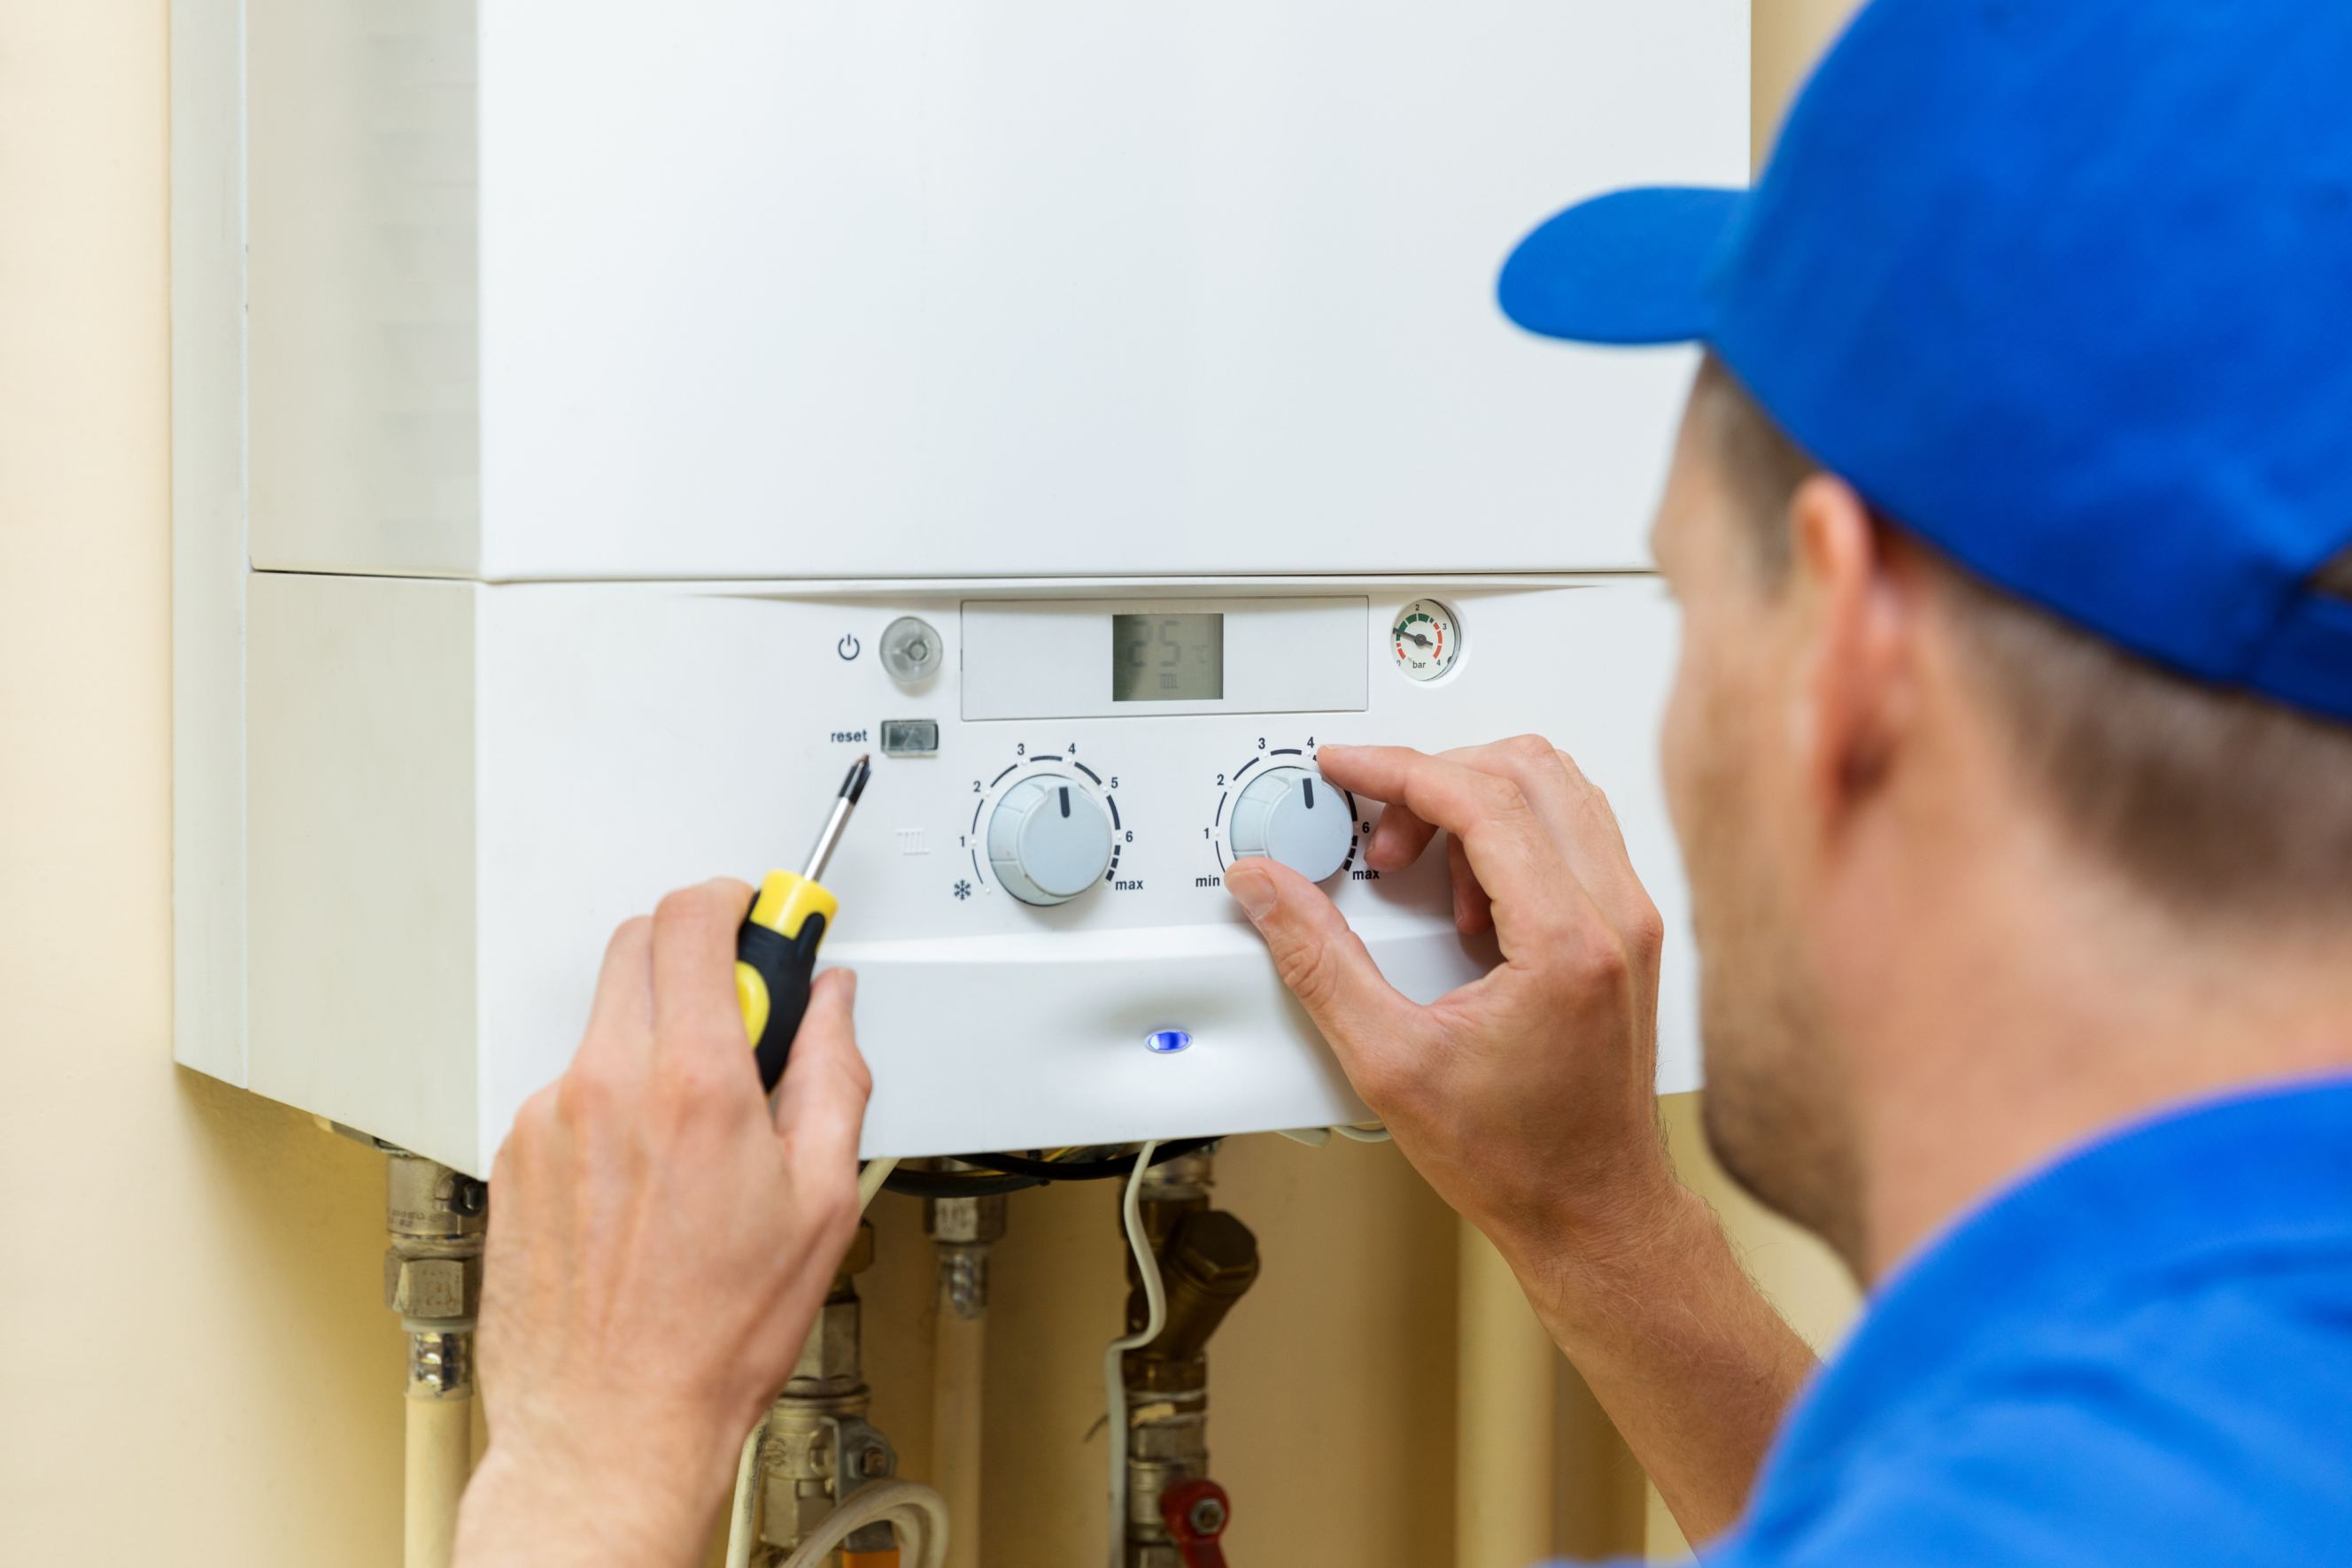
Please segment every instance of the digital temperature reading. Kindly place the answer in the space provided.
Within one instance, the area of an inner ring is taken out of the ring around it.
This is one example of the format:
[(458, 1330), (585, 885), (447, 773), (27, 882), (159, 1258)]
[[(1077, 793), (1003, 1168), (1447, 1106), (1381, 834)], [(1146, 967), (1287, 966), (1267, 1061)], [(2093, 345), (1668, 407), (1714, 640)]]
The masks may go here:
[(1111, 688), (1114, 702), (1221, 700), (1223, 695), (1223, 613), (1113, 613), (1112, 618), (1113, 661)]

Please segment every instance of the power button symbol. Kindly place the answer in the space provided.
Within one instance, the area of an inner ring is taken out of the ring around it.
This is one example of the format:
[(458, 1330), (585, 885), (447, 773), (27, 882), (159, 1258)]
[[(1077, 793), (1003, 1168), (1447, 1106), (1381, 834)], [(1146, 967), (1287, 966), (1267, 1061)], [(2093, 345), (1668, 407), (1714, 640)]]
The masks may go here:
[(861, 651), (861, 645), (855, 634), (844, 633), (836, 646), (839, 656), (845, 662), (856, 660)]

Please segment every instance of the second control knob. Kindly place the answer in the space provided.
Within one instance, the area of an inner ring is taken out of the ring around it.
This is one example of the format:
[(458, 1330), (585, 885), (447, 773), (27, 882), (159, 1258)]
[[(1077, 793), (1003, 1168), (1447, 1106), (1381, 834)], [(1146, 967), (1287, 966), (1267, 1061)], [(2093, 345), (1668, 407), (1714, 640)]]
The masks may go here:
[(987, 849), (992, 865), (1005, 889), (1024, 903), (1043, 906), (1061, 904), (1087, 890), (1107, 873), (1113, 850), (1113, 827), (1100, 802), (1078, 782), (1060, 774), (1034, 773), (1018, 781), (999, 800), (988, 822)]
[(1266, 769), (1244, 787), (1232, 807), (1229, 831), (1235, 857), (1263, 856), (1278, 862), (1313, 881), (1325, 881), (1342, 869), (1353, 846), (1355, 827), (1349, 798), (1309, 768), (1286, 765)]

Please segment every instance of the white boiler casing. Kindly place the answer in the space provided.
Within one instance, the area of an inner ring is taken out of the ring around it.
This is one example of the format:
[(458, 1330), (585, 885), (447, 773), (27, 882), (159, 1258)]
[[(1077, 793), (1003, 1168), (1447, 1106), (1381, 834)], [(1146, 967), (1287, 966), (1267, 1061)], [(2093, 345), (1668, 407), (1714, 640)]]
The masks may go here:
[[(1334, 739), (1447, 747), (1531, 728), (1552, 735), (1609, 790), (1675, 935), (1662, 1027), (1662, 1084), (1694, 1080), (1688, 944), (1653, 753), (1673, 627), (1641, 542), (1689, 361), (1537, 345), (1494, 313), (1491, 277), (1510, 241), (1551, 206), (1623, 183), (1745, 176), (1747, 13), (1739, 0), (1374, 6), (1311, 0), (1150, 9), (1046, 0), (979, 7), (251, 1), (191, 0), (174, 15), (175, 525), (179, 547), (179, 1050), (184, 1061), (462, 1167), (484, 1171), (519, 1103), (569, 1059), (609, 929), (681, 882), (798, 863), (850, 757), (873, 751), (877, 771), (826, 879), (844, 901), (825, 956), (861, 970), (860, 1031), (877, 1082), (866, 1152), (908, 1155), (1312, 1125), (1364, 1114), (1219, 885), (1237, 790)], [(1369, 879), (1360, 850), (1375, 805), (1350, 801), (1345, 865), (1328, 885), (1394, 984), (1426, 998), (1479, 968), (1450, 925), (1441, 864)], [(1114, 815), (1110, 866), (1066, 903), (1024, 903), (987, 843), (994, 802), (1043, 774), (1057, 807)], [(1450, 616), (1457, 643), (1438, 679), (1399, 660), (1398, 619), (1423, 600)], [(882, 667), (885, 629), (910, 615), (931, 629), (938, 673), (908, 683)]]

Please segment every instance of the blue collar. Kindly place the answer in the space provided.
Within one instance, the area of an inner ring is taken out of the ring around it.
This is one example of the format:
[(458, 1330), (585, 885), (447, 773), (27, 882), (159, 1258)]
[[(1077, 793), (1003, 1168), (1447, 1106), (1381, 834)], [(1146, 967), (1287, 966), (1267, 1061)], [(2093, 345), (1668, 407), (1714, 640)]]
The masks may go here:
[(2122, 1301), (2221, 1269), (2318, 1246), (2352, 1250), (2352, 1078), (2333, 1078), (2261, 1089), (2175, 1109), (2112, 1131), (1986, 1200), (1919, 1251), (1885, 1283), (1851, 1340), (1799, 1402), (1759, 1484), (1756, 1524), (1809, 1502), (1853, 1457), (1901, 1416), (1954, 1395), (1953, 1380), (1938, 1375), (1964, 1366), (1976, 1352), (2071, 1321), (2105, 1317)]

